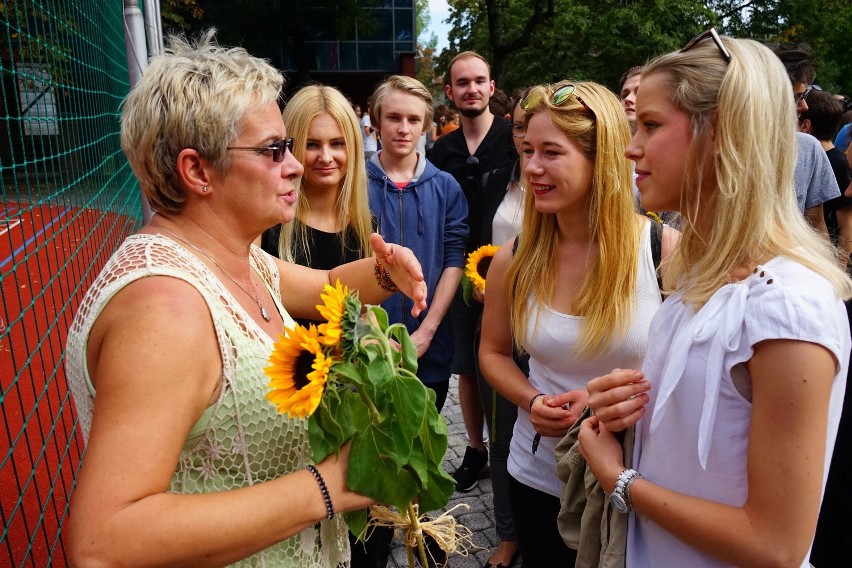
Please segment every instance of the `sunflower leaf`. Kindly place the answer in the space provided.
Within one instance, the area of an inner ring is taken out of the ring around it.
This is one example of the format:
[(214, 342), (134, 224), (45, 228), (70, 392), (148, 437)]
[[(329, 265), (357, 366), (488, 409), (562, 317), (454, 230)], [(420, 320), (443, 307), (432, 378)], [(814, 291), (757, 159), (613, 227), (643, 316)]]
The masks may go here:
[(371, 386), (377, 391), (377, 394), (385, 392), (388, 383), (393, 379), (394, 375), (393, 369), (391, 369), (386, 359), (382, 358), (377, 358), (369, 362), (366, 371), (370, 379)]
[[(352, 435), (344, 425), (351, 421), (341, 415), (342, 400), (335, 388), (328, 388), (325, 392), (321, 403), (309, 419), (309, 434), (314, 460), (320, 461), (341, 447), (345, 441)], [(342, 423), (337, 418), (344, 419)]]
[(367, 318), (374, 317), (379, 328), (384, 333), (387, 329), (389, 324), (387, 312), (380, 306), (372, 305), (368, 305), (366, 309), (367, 313)]
[(400, 344), (400, 348), (402, 367), (415, 375), (418, 367), (417, 358), (417, 351), (415, 346), (409, 335), (407, 330), (403, 324), (394, 324), (389, 327), (387, 332), (389, 337), (393, 337)]
[(363, 542), (368, 521), (369, 509), (361, 509), (344, 513), (343, 515), (350, 532), (357, 537), (359, 541)]
[(419, 503), (422, 510), (429, 511), (439, 509), (446, 505), (455, 490), (456, 483), (453, 477), (448, 474), (443, 468), (434, 468), (430, 467), (428, 470), (428, 480), (421, 490), (418, 495)]
[(432, 510), (445, 506), (455, 489), (455, 481), (443, 468), (443, 459), (447, 449), (448, 437), (446, 423), (438, 413), (433, 402), (427, 408), (426, 418), (415, 443), (416, 452), (421, 452), (426, 465), (425, 479), (420, 475), (421, 489), (419, 494), (420, 506), (425, 510)]
[(393, 441), (381, 429), (371, 426), (355, 435), (351, 449), (347, 483), (352, 490), (363, 495), (379, 500), (403, 510), (418, 492), (418, 486), (410, 472), (398, 468), (393, 457)]
[(338, 375), (343, 377), (351, 384), (357, 386), (364, 386), (370, 383), (369, 379), (370, 378), (364, 375), (357, 365), (346, 361), (336, 362), (332, 369), (332, 371)]
[(462, 273), (461, 284), (463, 295), (463, 299), (465, 303), (469, 306), (471, 305), (472, 291), (474, 286), (473, 283), (466, 273)]
[(362, 342), (361, 351), (361, 355), (366, 357), (367, 361), (371, 363), (377, 359), (384, 359), (385, 355), (383, 347), (374, 339), (368, 338)]
[(441, 464), (446, 453), (448, 442), (448, 433), (446, 423), (433, 406), (427, 410), (423, 431), (421, 433), (421, 437), (427, 457), (433, 463)]
[(427, 403), (426, 387), (416, 377), (398, 376), (388, 382), (386, 390), (390, 397), (394, 416), (399, 417), (405, 416), (405, 420), (387, 420), (400, 464), (404, 465), (408, 459), (414, 441), (426, 417)]
[(339, 449), (339, 445), (335, 443), (335, 436), (324, 429), (328, 426), (320, 418), (325, 406), (321, 405), (308, 421), (308, 431), (312, 455), (313, 460), (318, 463)]

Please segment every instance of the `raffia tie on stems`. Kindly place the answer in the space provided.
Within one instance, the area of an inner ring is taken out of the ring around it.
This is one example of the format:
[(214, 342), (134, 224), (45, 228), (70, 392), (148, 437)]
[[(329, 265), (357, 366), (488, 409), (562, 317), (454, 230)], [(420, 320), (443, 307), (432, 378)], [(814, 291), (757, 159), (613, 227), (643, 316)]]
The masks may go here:
[(451, 508), (432, 520), (426, 515), (419, 515), (417, 504), (412, 505), (416, 519), (416, 527), (407, 513), (402, 513), (381, 505), (370, 507), (370, 519), (367, 526), (368, 536), (374, 527), (389, 527), (403, 535), (402, 540), (410, 550), (419, 548), (419, 540), (425, 534), (430, 536), (444, 552), (449, 555), (456, 554), (462, 556), (467, 556), (471, 550), (480, 548), (472, 541), (473, 534), (471, 530), (458, 522), (453, 515), (454, 511), (460, 509), (469, 510), (469, 505), (462, 503)]

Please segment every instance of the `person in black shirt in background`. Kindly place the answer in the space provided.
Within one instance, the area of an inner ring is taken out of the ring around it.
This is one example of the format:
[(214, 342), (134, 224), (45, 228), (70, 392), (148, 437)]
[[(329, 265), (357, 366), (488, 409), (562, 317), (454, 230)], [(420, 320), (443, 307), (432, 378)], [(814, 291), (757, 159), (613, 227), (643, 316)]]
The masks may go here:
[[(468, 203), (470, 235), (467, 252), (489, 243), (478, 242), (481, 223), (492, 221), (483, 219), (483, 201), (482, 178), (485, 173), (500, 168), (511, 168), (517, 158), (512, 136), (511, 123), (501, 116), (495, 116), (489, 109), (489, 102), (495, 90), (488, 62), (476, 52), (465, 50), (450, 61), (447, 73), (446, 95), (458, 110), (461, 117), (461, 128), (439, 138), (428, 157), (437, 167), (451, 174), (461, 185)], [(469, 491), (477, 485), (477, 478), (488, 468), (488, 454), (483, 437), (484, 411), (481, 401), (475, 363), (474, 335), (483, 305), (474, 301), (470, 307), (463, 300), (460, 288), (449, 311), (455, 337), (455, 350), (452, 368), (453, 373), (458, 375), (459, 399), (469, 443), (461, 465), (453, 475), (457, 483), (457, 491)]]
[[(843, 110), (842, 104), (828, 93), (814, 88), (806, 95), (807, 108), (799, 116), (799, 126), (801, 131), (815, 137), (825, 151), (840, 189), (844, 190), (850, 183), (850, 170), (843, 152), (834, 146), (834, 140)], [(838, 197), (830, 200), (823, 205), (825, 220), (832, 242), (846, 252), (847, 259), (852, 250), (852, 198), (846, 197), (842, 194)]]

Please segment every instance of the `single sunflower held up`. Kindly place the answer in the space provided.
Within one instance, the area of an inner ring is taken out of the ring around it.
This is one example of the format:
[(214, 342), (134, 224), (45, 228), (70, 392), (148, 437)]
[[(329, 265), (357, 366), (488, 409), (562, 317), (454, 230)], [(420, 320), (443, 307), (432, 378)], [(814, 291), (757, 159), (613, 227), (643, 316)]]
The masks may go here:
[(442, 466), (447, 447), (447, 426), (435, 407), (435, 394), (417, 378), (417, 352), (403, 324), (389, 324), (386, 312), (379, 306), (366, 305), (364, 310), (356, 294), (338, 281), (335, 286), (326, 285), (317, 309), (326, 321), (317, 327), (296, 325), (278, 337), (265, 372), (271, 380), (266, 398), (291, 419), (307, 419), (312, 456), (317, 463), (351, 442), (347, 484), (354, 491), (396, 508), (400, 513), (383, 506), (372, 506), (369, 519), (367, 510), (344, 514), (352, 533), (367, 539), (370, 526), (392, 526), (408, 546), (409, 564), (413, 568), (415, 548), (419, 552), (421, 564), (427, 565), (422, 533), (430, 534), (449, 553), (460, 550), (463, 554), (471, 533), (446, 513), (434, 520), (420, 515), (418, 510), (433, 511), (444, 507), (455, 489), (455, 482)]
[(464, 301), (469, 305), (472, 294), (474, 288), (481, 292), (485, 292), (487, 272), (493, 258), (500, 246), (488, 244), (480, 247), (468, 255), (467, 262), (461, 280)]

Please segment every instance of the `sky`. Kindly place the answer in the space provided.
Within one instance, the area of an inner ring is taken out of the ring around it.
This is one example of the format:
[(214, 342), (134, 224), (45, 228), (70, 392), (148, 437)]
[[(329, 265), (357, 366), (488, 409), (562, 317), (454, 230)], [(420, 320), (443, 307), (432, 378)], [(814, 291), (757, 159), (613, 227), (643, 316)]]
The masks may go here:
[(448, 36), (450, 29), (450, 25), (444, 22), (449, 16), (450, 10), (447, 0), (429, 0), (429, 11), (431, 19), (429, 30), (437, 36), (438, 40), (437, 49), (437, 53), (440, 53), (444, 48), (448, 47)]

